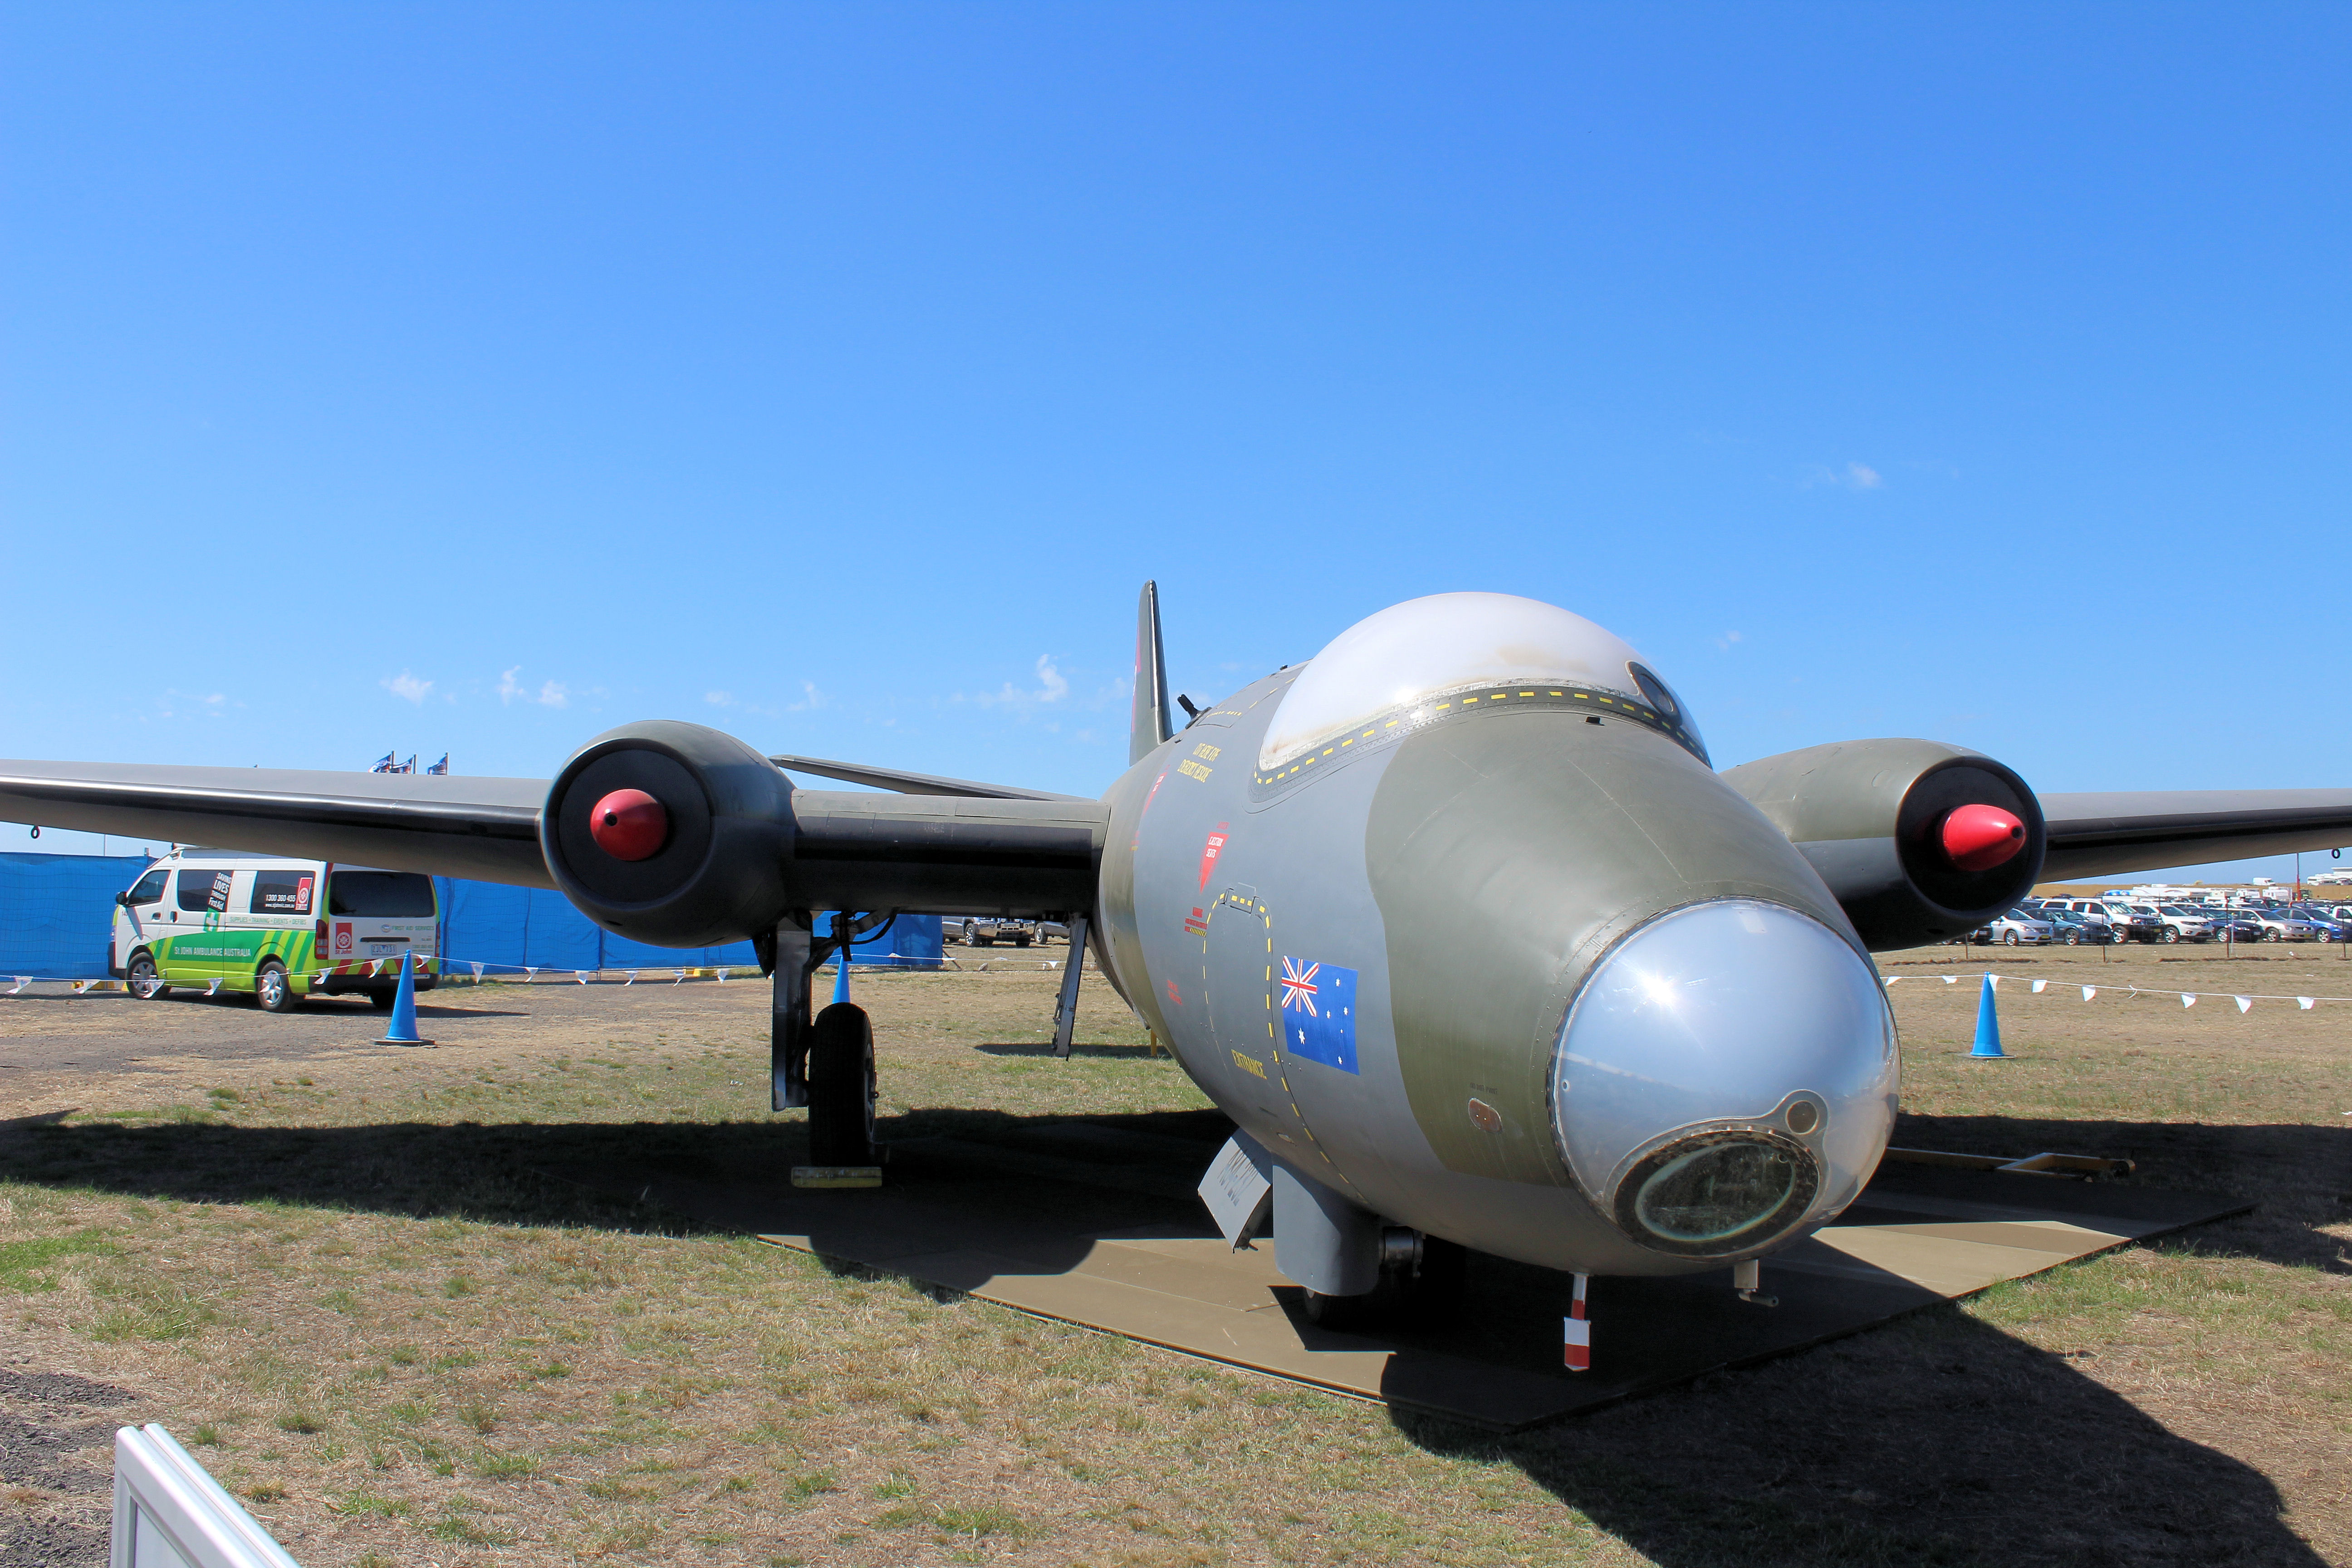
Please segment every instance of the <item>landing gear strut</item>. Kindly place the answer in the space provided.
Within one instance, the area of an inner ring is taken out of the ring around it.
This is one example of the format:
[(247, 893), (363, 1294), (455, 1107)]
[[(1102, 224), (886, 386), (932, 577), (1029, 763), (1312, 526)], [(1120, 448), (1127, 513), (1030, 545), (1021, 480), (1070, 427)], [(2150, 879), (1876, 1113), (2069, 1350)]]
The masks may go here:
[(817, 1168), (871, 1167), (879, 1157), (874, 1131), (877, 1087), (870, 1022), (865, 1011), (845, 1002), (830, 1005), (812, 1021), (809, 1015), (811, 977), (828, 958), (890, 918), (882, 912), (854, 921), (846, 911), (835, 915), (833, 934), (816, 938), (807, 911), (795, 911), (754, 946), (772, 980), (772, 1107), (777, 1110), (804, 1107), (809, 1111), (810, 1164)]

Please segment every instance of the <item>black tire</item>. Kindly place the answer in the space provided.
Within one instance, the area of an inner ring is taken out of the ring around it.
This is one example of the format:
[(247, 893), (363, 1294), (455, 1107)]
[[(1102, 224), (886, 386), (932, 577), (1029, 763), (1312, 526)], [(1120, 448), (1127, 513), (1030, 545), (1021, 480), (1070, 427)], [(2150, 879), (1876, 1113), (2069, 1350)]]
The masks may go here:
[(2262, 940), (2273, 942), (2284, 941), (2284, 933), (2281, 931), (2273, 929), (2266, 929)]
[(965, 921), (961, 928), (961, 942), (967, 946), (975, 944), (974, 928), (970, 921)]
[(1031, 937), (1025, 933), (1016, 935), (1012, 939), (1013, 945), (1017, 948), (1025, 949), (1031, 945)]
[(264, 1011), (275, 1014), (288, 1013), (294, 1009), (299, 1000), (282, 964), (271, 959), (257, 967), (253, 994), (256, 1005)]
[(2182, 939), (2179, 928), (2167, 927), (2163, 940), (2168, 944), (2176, 944)]
[(992, 935), (977, 935), (968, 939), (971, 945), (982, 947), (992, 946), (994, 939)]
[(2080, 946), (2082, 940), (2081, 935), (2077, 932), (2070, 931), (2063, 938), (2064, 944), (2070, 946)]
[(172, 987), (163, 980), (152, 954), (142, 950), (133, 954), (126, 969), (126, 984), (132, 995), (143, 1000), (158, 1000), (169, 995)]
[(2003, 940), (2004, 944), (2011, 947), (2019, 946), (2020, 937), (2014, 930), (2004, 933)]
[(367, 994), (371, 1004), (377, 1011), (390, 1011), (394, 1005), (396, 999), (396, 990), (377, 988), (370, 990)]
[(863, 1009), (845, 1002), (826, 1006), (812, 1024), (808, 1062), (810, 1164), (824, 1166), (863, 1166), (876, 1163), (875, 1126), (877, 1087), (870, 1020)]

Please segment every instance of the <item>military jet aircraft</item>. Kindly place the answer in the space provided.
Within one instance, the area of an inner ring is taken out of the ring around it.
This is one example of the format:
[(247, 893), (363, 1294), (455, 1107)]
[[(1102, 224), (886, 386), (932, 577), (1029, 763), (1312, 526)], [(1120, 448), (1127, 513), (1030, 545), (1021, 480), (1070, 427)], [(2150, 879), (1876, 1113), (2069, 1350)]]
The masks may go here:
[[(2037, 795), (2010, 766), (1955, 745), (1895, 738), (1817, 746), (1716, 772), (1695, 717), (1657, 669), (1619, 637), (1568, 610), (1502, 593), (1439, 594), (1371, 615), (1321, 649), (1172, 724), (1155, 587), (1139, 605), (1130, 766), (1097, 801), (761, 752), (716, 730), (668, 720), (627, 724), (590, 740), (549, 781), (0, 762), (0, 818), (554, 888), (609, 931), (678, 947), (752, 939), (773, 978), (772, 1106), (808, 1108), (813, 1162), (854, 1166), (874, 1159), (874, 1051), (864, 1013), (844, 1003), (810, 1017), (809, 976), (837, 938), (813, 934), (818, 911), (852, 933), (901, 910), (1055, 918), (1237, 1129), (1202, 1191), (1234, 1246), (1270, 1220), (1277, 1263), (1327, 1321), (1374, 1302), (1441, 1299), (1468, 1247), (1587, 1277), (1723, 1270), (1752, 1294), (1759, 1259), (1811, 1234), (1854, 1200), (1883, 1154), (1897, 1106), (1895, 1026), (1868, 953), (1961, 933), (2011, 906), (2041, 877), (2076, 878), (2352, 843), (2352, 790)], [(1080, 965), (1066, 968), (1055, 1046), (1067, 1054)], [(789, 771), (877, 786), (894, 795), (796, 788)]]

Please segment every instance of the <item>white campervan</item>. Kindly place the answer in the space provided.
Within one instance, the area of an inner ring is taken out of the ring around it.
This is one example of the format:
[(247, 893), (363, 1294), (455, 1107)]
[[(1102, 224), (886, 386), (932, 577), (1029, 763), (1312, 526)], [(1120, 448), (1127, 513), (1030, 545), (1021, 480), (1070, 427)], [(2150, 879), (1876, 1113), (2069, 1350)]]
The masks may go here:
[(176, 986), (251, 994), (265, 1010), (286, 1012), (306, 995), (359, 993), (384, 1009), (393, 1005), (401, 959), (414, 952), (419, 990), (435, 985), (438, 910), (434, 880), (427, 875), (193, 847), (160, 859), (118, 899), (109, 966), (141, 998), (161, 998)]

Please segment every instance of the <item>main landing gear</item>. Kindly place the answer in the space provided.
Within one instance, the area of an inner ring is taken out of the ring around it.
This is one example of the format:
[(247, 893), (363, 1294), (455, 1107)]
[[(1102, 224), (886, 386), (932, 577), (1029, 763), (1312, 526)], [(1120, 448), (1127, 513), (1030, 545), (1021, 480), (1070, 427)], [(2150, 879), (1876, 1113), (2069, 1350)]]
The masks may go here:
[(1451, 1315), (1459, 1302), (1467, 1272), (1468, 1252), (1458, 1245), (1407, 1227), (1385, 1226), (1381, 1217), (1322, 1184), (1304, 1179), (1277, 1161), (1271, 1171), (1276, 1268), (1304, 1289), (1304, 1314), (1313, 1324), (1338, 1331), (1367, 1331), (1433, 1322)]
[(833, 1003), (810, 1020), (809, 995), (812, 974), (841, 946), (879, 926), (887, 916), (870, 915), (858, 922), (838, 914), (835, 935), (818, 940), (805, 913), (786, 921), (754, 946), (772, 978), (772, 1106), (778, 1110), (805, 1107), (808, 1112), (809, 1164), (794, 1171), (798, 1184), (873, 1185), (881, 1152), (875, 1136), (877, 1084), (870, 1021), (863, 1009), (846, 1002)]

